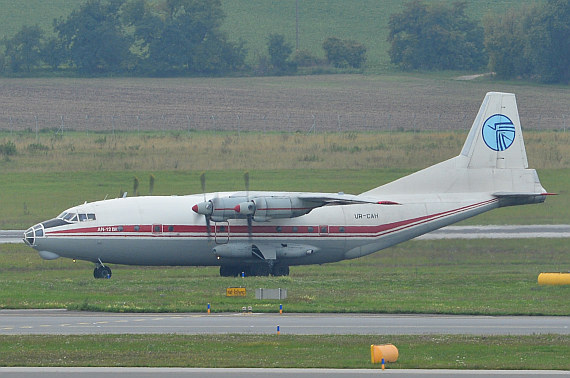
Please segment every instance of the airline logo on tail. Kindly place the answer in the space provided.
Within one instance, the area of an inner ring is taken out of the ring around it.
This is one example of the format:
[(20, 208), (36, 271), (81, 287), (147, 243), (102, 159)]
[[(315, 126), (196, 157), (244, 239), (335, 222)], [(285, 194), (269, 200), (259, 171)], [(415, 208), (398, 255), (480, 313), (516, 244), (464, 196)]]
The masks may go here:
[(506, 116), (502, 114), (495, 114), (488, 118), (485, 122), (482, 129), (483, 139), (486, 145), (494, 151), (503, 151), (509, 148), (513, 144), (515, 137), (515, 127), (512, 121)]

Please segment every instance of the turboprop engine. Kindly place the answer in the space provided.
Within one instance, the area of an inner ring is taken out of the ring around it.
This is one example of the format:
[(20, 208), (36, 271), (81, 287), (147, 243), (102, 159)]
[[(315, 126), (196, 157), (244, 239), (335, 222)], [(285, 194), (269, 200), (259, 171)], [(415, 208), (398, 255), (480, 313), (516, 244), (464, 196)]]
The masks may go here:
[(207, 216), (213, 221), (217, 222), (226, 221), (229, 219), (244, 219), (251, 216), (255, 222), (264, 222), (272, 219), (291, 218), (298, 217), (307, 214), (314, 208), (321, 204), (315, 203), (311, 203), (297, 197), (281, 197), (273, 196), (255, 197), (249, 200), (245, 197), (230, 197), (217, 198), (194, 205), (192, 209), (195, 212)]
[(259, 197), (247, 202), (243, 202), (237, 205), (234, 209), (236, 213), (247, 216), (249, 215), (253, 216), (253, 220), (260, 222), (268, 221), (272, 219), (289, 218), (299, 217), (308, 213), (316, 206), (309, 206), (302, 200), (296, 197)]

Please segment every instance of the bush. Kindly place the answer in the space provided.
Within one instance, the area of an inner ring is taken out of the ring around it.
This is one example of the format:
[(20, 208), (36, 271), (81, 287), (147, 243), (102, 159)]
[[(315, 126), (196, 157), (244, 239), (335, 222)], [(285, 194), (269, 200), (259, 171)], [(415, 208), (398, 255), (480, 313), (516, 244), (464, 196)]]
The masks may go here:
[(49, 147), (40, 143), (31, 143), (33, 144), (29, 144), (27, 148), (29, 152), (44, 152), (49, 150)]
[(361, 68), (366, 60), (366, 47), (363, 45), (353, 40), (344, 40), (334, 37), (329, 37), (324, 41), (322, 46), (325, 51), (325, 54), (329, 63), (338, 68), (349, 66), (353, 68)]
[(12, 156), (16, 155), (17, 151), (16, 146), (12, 141), (8, 141), (0, 146), (0, 154), (6, 156)]

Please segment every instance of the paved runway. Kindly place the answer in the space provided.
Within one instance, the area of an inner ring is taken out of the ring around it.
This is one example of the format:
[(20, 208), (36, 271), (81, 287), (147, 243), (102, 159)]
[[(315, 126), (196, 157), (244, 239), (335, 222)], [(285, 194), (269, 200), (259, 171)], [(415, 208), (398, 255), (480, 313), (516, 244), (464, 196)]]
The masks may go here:
[(506, 378), (513, 377), (531, 377), (535, 378), (568, 376), (569, 372), (560, 371), (522, 370), (503, 371), (481, 370), (447, 370), (435, 369), (431, 370), (419, 369), (415, 370), (389, 369), (382, 371), (378, 368), (374, 369), (254, 369), (250, 368), (216, 369), (207, 368), (201, 369), (190, 368), (186, 369), (182, 368), (0, 368), (0, 375), (4, 378), (36, 377), (41, 378), (79, 377), (84, 378), (105, 378), (118, 376), (142, 378), (159, 377), (171, 378), (186, 377), (233, 378), (264, 377), (294, 378), (299, 376), (306, 377), (340, 377), (344, 378), (356, 376), (361, 377), (378, 377), (385, 374), (402, 378), (412, 378), (459, 377), (466, 378), (499, 377)]
[(410, 334), (456, 334), (491, 335), (570, 334), (570, 317), (558, 316), (485, 316), (422, 315), (334, 314), (226, 314), (122, 314), (79, 312), (70, 312), (63, 310), (1, 310), (0, 315), (0, 334), (131, 334), (226, 334), (230, 333), (251, 334), (275, 334), (279, 325), (281, 334), (362, 334), (387, 335)]
[[(570, 225), (487, 225), (485, 226), (448, 226), (417, 238), (417, 240), (450, 239), (463, 239), (486, 238), (494, 239), (517, 238), (570, 238)], [(23, 243), (23, 230), (0, 230), (0, 243)]]
[(487, 225), (485, 226), (449, 226), (418, 237), (416, 240), (453, 239), (500, 239), (523, 238), (570, 238), (570, 225)]

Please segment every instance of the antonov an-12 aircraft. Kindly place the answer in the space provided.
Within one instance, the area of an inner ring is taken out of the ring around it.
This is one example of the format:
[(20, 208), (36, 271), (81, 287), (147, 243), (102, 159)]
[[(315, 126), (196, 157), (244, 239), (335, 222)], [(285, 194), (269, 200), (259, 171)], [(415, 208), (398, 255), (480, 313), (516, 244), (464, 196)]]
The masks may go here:
[(440, 228), (500, 207), (544, 202), (547, 192), (542, 187), (535, 169), (529, 169), (516, 102), (514, 94), (491, 92), (486, 95), (462, 149), (458, 156), (389, 183), (357, 195), (337, 193), (243, 191), (175, 196), (150, 196), (118, 198), (82, 204), (66, 210), (57, 217), (40, 223), (24, 232), (24, 241), (47, 260), (63, 257), (94, 262), (94, 278), (111, 278), (110, 263), (118, 264), (164, 266), (220, 266), (220, 276), (236, 276), (242, 273), (253, 276), (288, 275), (290, 266), (327, 263), (364, 256)]

